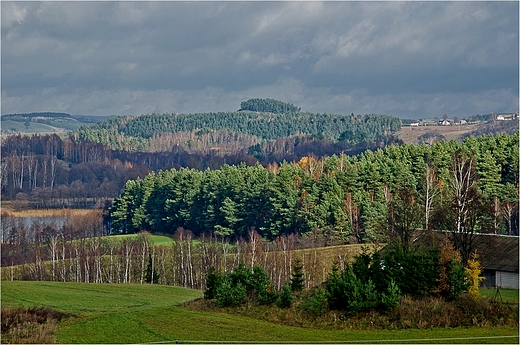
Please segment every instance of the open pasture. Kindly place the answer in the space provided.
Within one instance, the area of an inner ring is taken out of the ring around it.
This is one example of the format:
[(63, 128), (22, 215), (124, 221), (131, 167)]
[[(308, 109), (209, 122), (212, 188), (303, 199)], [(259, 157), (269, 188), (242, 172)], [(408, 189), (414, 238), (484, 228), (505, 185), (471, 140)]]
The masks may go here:
[(403, 126), (397, 134), (398, 137), (406, 143), (413, 144), (415, 145), (419, 143), (419, 137), (425, 134), (430, 133), (435, 133), (444, 136), (448, 140), (458, 140), (464, 135), (479, 128), (481, 126), (486, 126), (479, 124), (469, 124), (471, 125), (456, 126), (458, 125), (446, 126), (421, 126), (417, 127)]
[(519, 290), (507, 289), (499, 289), (498, 293), (497, 290), (493, 289), (481, 289), (480, 292), (482, 295), (488, 298), (493, 298), (500, 302), (502, 302), (508, 304), (514, 304), (518, 305), (519, 303)]
[[(168, 245), (174, 243), (173, 237), (169, 236), (161, 235), (147, 234), (147, 238), (150, 242), (152, 244), (157, 246)], [(125, 239), (130, 240), (134, 240), (140, 235), (138, 234), (129, 234), (125, 235), (113, 235), (106, 238), (108, 238), (113, 239), (117, 241), (122, 241)]]
[(48, 282), (2, 281), (2, 307), (35, 306), (47, 306), (70, 315), (58, 323), (56, 339), (60, 343), (147, 343), (228, 342), (244, 342), (335, 343), (509, 343), (518, 343), (518, 328), (496, 328), (417, 329), (395, 330), (339, 330), (290, 327), (244, 317), (217, 312), (191, 310), (182, 306), (183, 302), (202, 297), (202, 291), (167, 286), (128, 284), (93, 284)]

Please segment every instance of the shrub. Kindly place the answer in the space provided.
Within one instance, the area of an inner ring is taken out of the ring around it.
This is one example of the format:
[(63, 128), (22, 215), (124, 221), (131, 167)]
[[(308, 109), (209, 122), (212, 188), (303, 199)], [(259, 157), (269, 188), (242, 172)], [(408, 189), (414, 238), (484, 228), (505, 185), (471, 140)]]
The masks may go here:
[(469, 285), (468, 294), (471, 298), (476, 299), (480, 298), (479, 288), (480, 282), (485, 278), (481, 277), (482, 272), (480, 264), (477, 258), (476, 253), (472, 258), (468, 260), (467, 266), (465, 269), (466, 275)]
[(21, 308), (2, 308), (1, 313), (2, 317), (1, 322), (2, 343), (35, 343), (39, 344), (46, 343), (54, 343), (55, 339), (53, 334), (56, 330), (56, 323), (67, 315), (47, 307), (37, 307)]
[(247, 296), (246, 289), (242, 283), (232, 284), (232, 282), (229, 278), (225, 278), (216, 290), (215, 298), (215, 302), (217, 306), (222, 307), (233, 307), (242, 305), (247, 302)]
[(242, 261), (233, 271), (225, 275), (218, 274), (213, 266), (211, 267), (206, 277), (206, 288), (204, 292), (205, 299), (215, 299), (218, 306), (237, 306), (249, 301), (260, 304), (269, 304), (275, 302), (277, 298), (277, 294), (272, 287), (272, 283), (267, 274), (260, 266), (254, 266), (252, 272)]
[[(326, 294), (329, 308), (333, 310), (343, 310), (352, 315), (362, 311), (377, 309), (387, 312), (396, 307), (400, 300), (402, 293), (415, 297), (431, 295), (436, 285), (439, 272), (439, 250), (423, 248), (415, 251), (407, 250), (399, 246), (389, 247), (384, 253), (367, 254), (363, 253), (356, 257), (353, 263), (340, 272), (336, 264), (334, 264), (326, 285)], [(457, 279), (462, 271), (455, 261), (451, 267), (452, 283), (454, 294), (458, 293), (463, 287)]]
[(379, 306), (381, 297), (380, 293), (376, 289), (376, 287), (372, 280), (368, 280), (368, 282), (360, 285), (361, 289), (362, 303), (361, 310), (368, 310), (373, 309)]
[(439, 275), (437, 279), (437, 285), (434, 290), (435, 293), (447, 299), (453, 299), (465, 292), (468, 288), (468, 284), (465, 275), (465, 271), (460, 254), (455, 250), (451, 241), (447, 240), (439, 244)]
[(438, 250), (433, 248), (431, 249), (420, 249), (416, 251), (404, 251), (401, 247), (390, 248), (383, 256), (381, 268), (378, 273), (383, 275), (385, 279), (380, 279), (389, 283), (390, 278), (394, 279), (403, 294), (410, 295), (415, 297), (428, 296), (434, 291), (439, 273), (439, 263)]
[(277, 302), (277, 306), (281, 308), (287, 308), (291, 306), (293, 302), (293, 298), (292, 293), (291, 284), (287, 283), (285, 284), (284, 284), (282, 288), (279, 296), (279, 300)]
[(304, 310), (317, 317), (322, 316), (327, 311), (327, 307), (328, 303), (325, 289), (320, 286), (318, 286), (313, 293), (309, 294), (304, 300), (302, 306)]
[(448, 279), (449, 285), (448, 298), (453, 299), (462, 294), (468, 290), (469, 285), (465, 278), (465, 270), (460, 257), (454, 256), (448, 264)]
[(396, 283), (392, 280), (389, 285), (386, 292), (381, 293), (381, 305), (383, 312), (387, 312), (393, 309), (399, 305), (399, 302), (401, 298), (401, 292), (399, 288)]
[(277, 296), (272, 286), (272, 283), (267, 273), (262, 267), (258, 266), (254, 266), (249, 282), (249, 289), (251, 290), (246, 291), (252, 295), (252, 299), (256, 299), (259, 304), (268, 304), (272, 303), (276, 300)]
[(375, 253), (371, 255), (365, 252), (363, 252), (357, 256), (352, 264), (352, 269), (355, 275), (360, 278), (365, 279), (365, 283), (369, 279), (373, 278), (373, 273), (371, 270), (372, 264), (379, 259), (379, 253)]
[(216, 295), (216, 291), (223, 281), (223, 276), (219, 273), (217, 272), (215, 267), (211, 266), (206, 276), (206, 288), (204, 292), (204, 298), (207, 299), (214, 299)]
[[(357, 276), (351, 266), (347, 265), (341, 274), (335, 264), (326, 285), (326, 295), (330, 309), (341, 310), (345, 310), (348, 314), (353, 315), (361, 311), (366, 311), (377, 308), (382, 307), (382, 294), (377, 288), (375, 283), (369, 278), (361, 278)], [(398, 299), (400, 295), (398, 287), (394, 284), (390, 294), (387, 292), (385, 303), (390, 307), (395, 305), (394, 299)], [(387, 286), (385, 291), (389, 290)]]
[(228, 274), (228, 276), (230, 280), (232, 285), (242, 284), (246, 289), (246, 291), (250, 291), (253, 290), (250, 279), (251, 274), (251, 270), (246, 266), (244, 262), (240, 262), (238, 266), (233, 269), (233, 271)]
[(344, 297), (345, 285), (344, 281), (340, 275), (339, 269), (336, 263), (334, 263), (328, 280), (326, 283), (326, 295), (328, 302), (330, 308), (339, 310), (346, 309), (346, 301)]

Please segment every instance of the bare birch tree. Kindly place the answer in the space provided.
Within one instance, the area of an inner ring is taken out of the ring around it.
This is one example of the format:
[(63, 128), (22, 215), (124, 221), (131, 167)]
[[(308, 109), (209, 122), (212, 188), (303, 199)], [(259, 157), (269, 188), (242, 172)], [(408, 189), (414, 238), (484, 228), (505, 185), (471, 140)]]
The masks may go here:
[(130, 283), (131, 277), (131, 272), (132, 266), (131, 268), (132, 260), (132, 254), (134, 250), (135, 244), (136, 243), (130, 240), (124, 239), (122, 242), (122, 247), (121, 245), (124, 262), (124, 268), (123, 283), (126, 284)]
[(143, 284), (146, 268), (146, 264), (145, 257), (146, 259), (148, 252), (149, 254), (149, 242), (147, 234), (143, 233), (139, 235), (138, 240), (139, 247), (140, 251), (141, 261), (141, 265), (140, 284)]
[(454, 230), (452, 233), (453, 244), (460, 253), (465, 266), (473, 252), (475, 234), (477, 227), (485, 228), (481, 222), (485, 220), (489, 205), (482, 203), (482, 196), (479, 192), (476, 185), (475, 163), (473, 157), (464, 155), (463, 153), (457, 153), (454, 158), (454, 163), (452, 167), (452, 174), (451, 185), (453, 192), (453, 204), (455, 216)]
[(454, 194), (455, 218), (456, 216), (455, 230), (457, 233), (466, 232), (464, 227), (467, 222), (469, 209), (471, 203), (475, 194), (470, 192), (475, 185), (475, 175), (474, 162), (472, 156), (468, 157), (465, 155), (460, 153), (455, 155), (452, 170), (451, 186)]
[(429, 231), (430, 223), (429, 223), (433, 210), (433, 203), (435, 199), (439, 193), (437, 186), (437, 177), (435, 173), (434, 169), (429, 166), (426, 166), (425, 173), (425, 194), (424, 198), (425, 212), (425, 216), (424, 229)]
[(502, 204), (502, 212), (507, 229), (507, 233), (511, 236), (515, 235), (512, 228), (513, 216), (517, 210), (518, 208), (518, 204), (507, 200)]
[(50, 236), (49, 241), (49, 248), (51, 252), (51, 264), (52, 262), (51, 271), (51, 277), (52, 281), (56, 281), (56, 267), (57, 251), (59, 242), (58, 235), (54, 233)]

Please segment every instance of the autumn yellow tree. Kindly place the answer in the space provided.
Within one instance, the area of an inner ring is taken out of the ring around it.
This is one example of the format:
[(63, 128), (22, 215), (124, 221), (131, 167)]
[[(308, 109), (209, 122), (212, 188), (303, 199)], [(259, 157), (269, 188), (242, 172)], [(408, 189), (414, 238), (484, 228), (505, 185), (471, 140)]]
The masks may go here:
[(480, 282), (486, 278), (481, 276), (482, 272), (481, 266), (479, 261), (477, 260), (478, 258), (477, 254), (473, 254), (471, 258), (467, 261), (467, 266), (465, 269), (466, 275), (469, 285), (468, 293), (473, 299), (477, 299), (480, 297), (479, 288)]

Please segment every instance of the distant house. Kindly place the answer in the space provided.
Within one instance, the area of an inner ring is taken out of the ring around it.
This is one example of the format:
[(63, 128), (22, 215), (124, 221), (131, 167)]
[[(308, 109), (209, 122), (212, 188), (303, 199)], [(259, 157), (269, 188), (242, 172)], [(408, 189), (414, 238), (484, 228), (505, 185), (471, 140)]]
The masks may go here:
[(483, 269), (485, 279), (482, 283), (482, 287), (496, 287), (512, 289), (519, 289), (519, 237), (515, 236), (487, 235), (478, 235), (475, 239), (474, 245), (478, 259)]
[(434, 126), (438, 124), (439, 123), (435, 120), (431, 119), (425, 119), (421, 121), (421, 125), (426, 126)]
[(443, 121), (439, 121), (439, 125), (446, 126), (450, 126), (451, 124), (451, 122), (447, 120), (441, 120)]
[(414, 122), (410, 124), (410, 127), (417, 127), (421, 124), (418, 122)]
[[(484, 279), (481, 284), (482, 287), (496, 287), (510, 289), (519, 289), (519, 236), (510, 236), (491, 234), (475, 234), (473, 244), (473, 248), (482, 267)], [(427, 232), (423, 230), (417, 230), (414, 235), (414, 244), (421, 244), (431, 243), (432, 238), (438, 243), (448, 236), (452, 233), (445, 231), (439, 231)]]
[(499, 114), (501, 115), (497, 115), (496, 120), (500, 121), (504, 121), (513, 120), (517, 117), (517, 114)]

